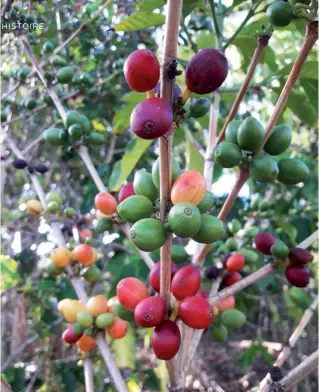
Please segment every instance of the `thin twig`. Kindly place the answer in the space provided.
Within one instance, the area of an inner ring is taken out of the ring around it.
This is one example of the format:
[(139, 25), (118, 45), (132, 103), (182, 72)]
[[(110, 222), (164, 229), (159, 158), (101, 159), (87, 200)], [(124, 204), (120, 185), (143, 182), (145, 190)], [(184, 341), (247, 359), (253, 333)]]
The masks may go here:
[(211, 9), (212, 17), (217, 40), (217, 44), (218, 48), (221, 48), (222, 44), (223, 36), (221, 31), (220, 30), (217, 18), (216, 10), (214, 0), (210, 0), (208, 1)]
[(218, 144), (224, 139), (227, 126), (234, 118), (238, 110), (240, 104), (246, 92), (250, 82), (254, 74), (256, 67), (265, 48), (268, 44), (270, 36), (264, 36), (258, 39), (258, 43), (251, 61), (246, 75), (243, 83), (237, 95), (234, 103), (227, 117), (224, 125), (219, 135), (217, 143)]
[[(313, 315), (318, 305), (318, 298), (317, 295), (315, 299), (312, 303), (304, 313), (302, 318), (291, 336), (290, 336), (288, 344), (284, 346), (282, 350), (276, 360), (273, 366), (282, 367), (282, 366), (290, 356), (295, 345), (304, 330), (307, 326)], [(269, 391), (269, 388), (272, 382), (269, 372), (261, 382), (259, 386), (258, 392), (265, 392)]]
[(88, 354), (84, 359), (83, 364), (84, 368), (85, 386), (85, 392), (94, 392), (94, 388), (93, 371), (92, 360), (90, 356)]

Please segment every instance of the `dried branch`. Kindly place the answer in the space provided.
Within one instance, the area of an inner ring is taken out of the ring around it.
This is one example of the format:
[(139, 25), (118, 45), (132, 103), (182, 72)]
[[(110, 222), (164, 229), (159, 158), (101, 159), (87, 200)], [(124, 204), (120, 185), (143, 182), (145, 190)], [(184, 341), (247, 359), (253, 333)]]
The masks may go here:
[[(287, 360), (291, 356), (292, 350), (295, 346), (302, 333), (307, 326), (313, 315), (318, 305), (318, 295), (315, 299), (305, 312), (297, 327), (292, 334), (289, 339), (288, 344), (284, 346), (273, 366), (281, 367)], [(265, 392), (269, 391), (270, 385), (272, 384), (272, 380), (269, 372), (261, 382), (259, 386), (258, 392)]]
[(85, 391), (88, 392), (94, 392), (94, 387), (93, 372), (92, 361), (91, 357), (87, 354), (83, 361), (84, 370), (85, 384)]

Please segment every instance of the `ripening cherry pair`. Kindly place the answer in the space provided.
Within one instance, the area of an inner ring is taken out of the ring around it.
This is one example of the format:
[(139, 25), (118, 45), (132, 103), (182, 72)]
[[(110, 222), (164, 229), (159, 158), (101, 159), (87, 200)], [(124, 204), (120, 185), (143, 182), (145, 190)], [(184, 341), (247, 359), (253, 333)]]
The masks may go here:
[[(202, 95), (210, 93), (218, 89), (226, 79), (228, 72), (228, 62), (225, 56), (222, 52), (215, 49), (205, 49), (198, 52), (190, 61), (186, 68), (185, 75), (186, 90), (184, 95), (188, 95), (192, 92)], [(133, 131), (138, 137), (145, 139), (156, 139), (166, 134), (170, 129), (174, 120), (174, 115), (171, 104), (159, 96), (144, 100), (136, 106), (131, 115), (130, 124)], [(159, 89), (160, 67), (159, 61), (153, 52), (147, 49), (133, 51), (127, 59), (124, 65), (124, 74), (127, 82), (131, 89), (138, 92), (152, 92), (151, 96)], [(179, 94), (180, 88), (176, 85), (174, 85), (173, 98), (175, 102), (176, 98), (176, 90)]]

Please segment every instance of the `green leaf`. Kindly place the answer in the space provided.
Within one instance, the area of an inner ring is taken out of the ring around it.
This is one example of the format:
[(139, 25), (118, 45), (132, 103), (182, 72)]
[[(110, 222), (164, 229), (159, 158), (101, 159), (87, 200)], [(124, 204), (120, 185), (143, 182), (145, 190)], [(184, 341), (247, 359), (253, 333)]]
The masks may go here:
[(185, 170), (195, 170), (199, 171), (203, 174), (204, 164), (204, 159), (202, 155), (199, 152), (193, 143), (191, 139), (187, 133), (188, 132), (185, 128), (186, 138), (186, 155), (187, 169)]
[(182, 9), (182, 13), (184, 18), (190, 14), (195, 8), (199, 8), (206, 9), (206, 6), (205, 1), (201, 0), (184, 0), (183, 3)]
[[(302, 68), (299, 77), (302, 78), (314, 79), (317, 80), (318, 78), (318, 62), (316, 61), (310, 61), (306, 63), (305, 63)], [(292, 68), (293, 64), (293, 63), (287, 65), (278, 71), (277, 74), (279, 76), (288, 76)]]
[(149, 12), (140, 11), (130, 16), (117, 24), (113, 26), (116, 31), (120, 31), (129, 32), (143, 30), (147, 28), (161, 25), (165, 23), (165, 16), (161, 14), (157, 14)]
[(130, 123), (130, 116), (132, 112), (136, 105), (144, 99), (145, 99), (145, 95), (139, 93), (133, 92), (126, 94), (122, 99), (123, 102), (128, 103), (128, 104), (116, 112), (114, 119), (114, 124), (113, 128), (112, 133), (117, 134), (122, 132), (129, 127)]
[(141, 11), (145, 11), (149, 12), (154, 10), (155, 9), (159, 9), (163, 7), (165, 3), (165, 1), (163, 0), (141, 0), (138, 5), (138, 10)]
[(295, 227), (291, 224), (286, 222), (282, 219), (279, 219), (277, 223), (280, 228), (286, 233), (287, 233), (291, 240), (294, 241), (295, 241), (297, 235), (297, 231)]
[(251, 35), (256, 36), (256, 32), (260, 30), (261, 25), (267, 25), (269, 22), (268, 18), (265, 15), (257, 20), (254, 21), (250, 23), (242, 30), (241, 34), (246, 35), (253, 34)]
[(135, 138), (128, 144), (126, 152), (121, 160), (116, 162), (113, 169), (109, 182), (109, 186), (110, 190), (115, 192), (119, 190), (125, 180), (127, 179), (144, 153), (155, 140), (146, 140), (138, 138)]
[(16, 261), (4, 255), (0, 255), (0, 267), (1, 273), (0, 286), (1, 290), (6, 290), (14, 286), (18, 283), (19, 277), (17, 269), (18, 265)]
[(306, 28), (306, 24), (307, 24), (306, 20), (302, 19), (296, 19), (291, 22), (295, 25), (296, 29), (300, 32), (300, 34), (304, 36), (305, 34)]
[[(304, 92), (299, 89), (293, 89), (290, 93), (287, 101), (287, 105), (290, 110), (301, 120), (307, 124), (311, 126), (315, 127), (317, 123), (317, 114), (314, 109)], [(282, 89), (277, 88), (272, 89), (279, 95)]]
[(83, 70), (88, 72), (91, 71), (96, 68), (96, 64), (94, 59), (90, 59), (90, 61), (89, 59), (83, 67)]
[(305, 78), (301, 78), (300, 81), (301, 84), (306, 94), (309, 101), (312, 105), (315, 111), (317, 112), (318, 108), (318, 84), (313, 82), (313, 80)]
[(121, 339), (115, 339), (112, 345), (112, 348), (115, 354), (117, 366), (122, 369), (126, 368), (135, 369), (136, 359), (136, 340), (134, 332), (131, 326), (130, 326), (126, 335)]

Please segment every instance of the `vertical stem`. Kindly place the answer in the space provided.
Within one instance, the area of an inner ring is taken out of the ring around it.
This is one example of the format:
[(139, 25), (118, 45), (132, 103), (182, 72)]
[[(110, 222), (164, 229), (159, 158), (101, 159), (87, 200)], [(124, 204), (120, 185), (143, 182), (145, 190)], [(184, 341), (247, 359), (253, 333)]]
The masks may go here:
[(87, 355), (84, 359), (83, 363), (84, 367), (85, 387), (85, 391), (88, 392), (94, 392), (93, 370), (92, 363), (92, 359)]
[[(174, 80), (169, 77), (167, 70), (172, 69), (177, 53), (178, 33), (181, 16), (182, 0), (168, 0), (166, 21), (164, 35), (164, 43), (162, 69), (161, 82), (161, 97), (172, 104), (172, 92)], [(173, 126), (168, 134), (160, 139), (160, 218), (164, 224), (170, 205), (170, 193), (172, 178), (172, 146), (174, 127)], [(167, 241), (161, 249), (161, 271), (160, 294), (166, 303), (166, 312), (168, 312), (170, 299), (170, 288), (171, 272), (170, 268), (171, 254), (171, 245), (172, 235), (168, 235)]]
[(234, 103), (227, 117), (224, 125), (218, 138), (217, 144), (224, 140), (226, 129), (228, 125), (234, 118), (238, 110), (240, 104), (246, 92), (250, 82), (254, 74), (256, 67), (265, 48), (268, 44), (270, 36), (264, 36), (258, 39), (258, 43), (248, 69), (246, 76), (242, 85), (237, 95)]

